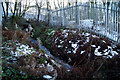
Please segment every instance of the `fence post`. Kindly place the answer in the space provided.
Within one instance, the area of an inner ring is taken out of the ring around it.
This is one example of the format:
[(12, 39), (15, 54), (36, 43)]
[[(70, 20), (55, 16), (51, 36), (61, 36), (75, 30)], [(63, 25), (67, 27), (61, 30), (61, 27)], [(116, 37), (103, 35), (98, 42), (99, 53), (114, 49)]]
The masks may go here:
[[(78, 23), (80, 26), (80, 6), (78, 6)], [(80, 2), (78, 2), (78, 5), (80, 5)]]
[[(3, 1), (0, 1), (0, 47), (2, 47), (1, 42), (2, 44), (2, 6), (1, 2)], [(1, 48), (0, 51), (0, 80), (2, 79), (2, 61), (1, 56), (2, 52), (1, 54), (2, 50)]]
[(78, 23), (78, 4), (77, 0), (76, 0), (75, 4), (76, 8), (76, 12), (75, 16), (76, 20), (76, 23)]
[(105, 21), (106, 25), (105, 29), (106, 31), (105, 32), (107, 37), (107, 30), (108, 24), (107, 26), (108, 21), (107, 18), (108, 20), (107, 16), (108, 17), (107, 13), (108, 14), (107, 10), (108, 12), (107, 8), (108, 10), (107, 4), (107, 0), (106, 0), (105, 9)]
[(116, 28), (117, 26), (116, 23), (117, 25), (116, 20), (116, 16), (117, 8), (116, 10), (117, 7), (115, 5), (115, 32), (114, 33), (115, 37), (115, 41), (117, 41), (116, 38)]
[(119, 12), (119, 7), (117, 7), (117, 41), (118, 43), (119, 35), (119, 29), (118, 24), (119, 26), (118, 22), (119, 24), (118, 20), (119, 22), (119, 17), (118, 10)]
[(53, 12), (51, 10), (50, 14), (51, 14), (50, 18), (50, 22), (52, 25), (53, 27)]
[(0, 0), (0, 28), (1, 30), (2, 22), (2, 5)]
[(64, 3), (62, 6), (62, 26), (64, 26), (64, 9), (63, 11), (64, 7)]

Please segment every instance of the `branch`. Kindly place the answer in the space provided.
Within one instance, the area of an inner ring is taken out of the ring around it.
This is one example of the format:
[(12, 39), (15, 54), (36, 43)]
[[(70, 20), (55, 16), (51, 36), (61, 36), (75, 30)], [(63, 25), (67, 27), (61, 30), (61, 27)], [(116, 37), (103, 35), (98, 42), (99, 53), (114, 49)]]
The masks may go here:
[(4, 15), (5, 18), (5, 9), (2, 1), (1, 3), (3, 9)]

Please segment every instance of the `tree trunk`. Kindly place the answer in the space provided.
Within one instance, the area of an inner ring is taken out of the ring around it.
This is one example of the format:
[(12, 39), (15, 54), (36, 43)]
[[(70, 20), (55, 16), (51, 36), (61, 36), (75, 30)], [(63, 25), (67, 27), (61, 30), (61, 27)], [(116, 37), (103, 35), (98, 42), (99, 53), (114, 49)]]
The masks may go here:
[(40, 7), (38, 7), (38, 10), (37, 21), (39, 21), (40, 13)]
[(13, 18), (14, 18), (17, 7), (17, 0), (15, 3), (14, 9)]
[(6, 4), (6, 17), (8, 17), (8, 14), (9, 2), (5, 2)]
[(19, 13), (19, 17), (21, 14), (21, 1), (19, 4), (20, 5), (19, 8), (20, 6)]
[(2, 1), (1, 4), (4, 14), (4, 18), (6, 14), (5, 12), (5, 9)]

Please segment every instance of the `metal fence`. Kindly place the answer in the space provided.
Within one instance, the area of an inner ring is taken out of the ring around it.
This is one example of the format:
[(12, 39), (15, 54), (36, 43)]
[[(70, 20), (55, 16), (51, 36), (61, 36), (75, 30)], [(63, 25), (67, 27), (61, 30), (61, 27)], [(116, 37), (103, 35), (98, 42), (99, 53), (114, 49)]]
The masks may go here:
[(120, 5), (118, 2), (117, 2), (101, 3), (103, 2), (99, 3), (101, 2), (97, 3), (93, 3), (88, 2), (84, 3), (79, 3), (76, 5), (63, 8), (58, 10), (52, 11), (50, 13), (51, 17), (50, 15), (50, 23), (53, 25), (60, 25), (68, 27), (83, 28), (87, 29), (92, 30), (95, 32), (105, 36), (115, 41), (120, 42), (120, 7), (119, 9)]

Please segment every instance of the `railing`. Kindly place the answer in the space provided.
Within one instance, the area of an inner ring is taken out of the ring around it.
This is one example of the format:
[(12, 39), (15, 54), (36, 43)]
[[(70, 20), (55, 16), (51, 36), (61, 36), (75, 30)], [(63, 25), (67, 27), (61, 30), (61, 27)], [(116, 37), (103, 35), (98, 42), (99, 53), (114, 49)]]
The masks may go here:
[(105, 36), (111, 39), (120, 43), (120, 9), (118, 3), (119, 2), (110, 2), (110, 4), (105, 3), (105, 5), (102, 3), (92, 3), (86, 2), (88, 3), (78, 3), (78, 5), (74, 6), (72, 6), (68, 7), (53, 11), (50, 12), (50, 23), (53, 25), (60, 25), (70, 27), (81, 28), (85, 28), (91, 30), (93, 30), (95, 32)]

